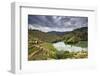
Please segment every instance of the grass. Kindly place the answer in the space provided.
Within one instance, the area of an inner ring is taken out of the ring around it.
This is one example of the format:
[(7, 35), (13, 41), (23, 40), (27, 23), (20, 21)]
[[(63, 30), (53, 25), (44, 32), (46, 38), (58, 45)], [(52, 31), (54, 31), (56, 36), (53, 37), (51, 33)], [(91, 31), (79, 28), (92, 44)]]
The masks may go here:
[(56, 50), (52, 44), (53, 43), (49, 43), (45, 42), (39, 45), (43, 47), (44, 47), (44, 48), (49, 50), (52, 51), (56, 51)]
[(57, 51), (52, 44), (53, 43), (49, 43), (45, 42), (39, 45), (41, 46), (50, 52), (47, 53), (49, 53), (49, 57), (51, 58), (48, 59), (56, 59), (57, 58), (56, 53)]

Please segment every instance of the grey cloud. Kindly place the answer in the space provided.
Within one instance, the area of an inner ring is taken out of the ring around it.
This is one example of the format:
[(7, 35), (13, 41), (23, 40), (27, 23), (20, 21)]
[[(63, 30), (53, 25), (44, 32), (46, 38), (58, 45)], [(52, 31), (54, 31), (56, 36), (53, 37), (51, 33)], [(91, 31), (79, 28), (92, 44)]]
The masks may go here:
[(68, 16), (49, 16), (35, 15), (28, 15), (28, 25), (30, 25), (34, 27), (42, 27), (40, 28), (47, 27), (51, 29), (54, 28), (60, 29), (58, 31), (60, 30), (61, 32), (61, 30), (64, 31), (60, 28), (66, 28), (63, 30), (67, 29), (66, 30), (70, 29), (74, 29), (82, 27), (87, 27), (88, 25), (88, 17), (82, 17)]

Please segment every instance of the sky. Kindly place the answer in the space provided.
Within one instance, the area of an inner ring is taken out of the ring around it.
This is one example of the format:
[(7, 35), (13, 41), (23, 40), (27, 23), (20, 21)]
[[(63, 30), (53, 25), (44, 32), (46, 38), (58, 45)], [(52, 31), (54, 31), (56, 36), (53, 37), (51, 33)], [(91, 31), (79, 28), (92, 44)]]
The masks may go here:
[(44, 15), (28, 15), (28, 29), (34, 29), (39, 30), (43, 32), (60, 31), (58, 32), (72, 31), (75, 29), (83, 27), (88, 27), (88, 17), (84, 17), (72, 16), (60, 16), (46, 15), (48, 16)]

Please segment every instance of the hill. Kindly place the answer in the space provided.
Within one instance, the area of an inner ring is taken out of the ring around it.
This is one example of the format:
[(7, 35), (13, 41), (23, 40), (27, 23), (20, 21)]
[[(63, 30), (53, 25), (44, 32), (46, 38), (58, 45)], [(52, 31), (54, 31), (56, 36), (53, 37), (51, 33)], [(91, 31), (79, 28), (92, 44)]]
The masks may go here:
[(54, 33), (49, 33), (51, 32), (48, 33), (42, 32), (38, 30), (28, 30), (28, 35), (29, 33), (28, 37), (29, 35), (29, 40), (32, 39), (30, 40), (35, 39), (37, 39), (45, 42), (49, 42), (52, 43), (50, 42), (60, 41), (61, 39), (62, 38), (58, 35)]
[(60, 32), (54, 31), (48, 32), (44, 32), (37, 30), (28, 30), (28, 35), (29, 33), (28, 37), (29, 35), (29, 39), (38, 39), (45, 42), (55, 42), (65, 40), (69, 41), (73, 40), (76, 41), (74, 40), (79, 41), (87, 41), (88, 39), (87, 35), (88, 36), (87, 30), (88, 32), (87, 27), (81, 27), (83, 28), (79, 28), (69, 32)]
[(62, 40), (64, 40), (66, 44), (74, 44), (79, 42), (80, 41), (88, 41), (88, 28), (87, 27), (84, 27), (76, 29), (71, 32), (67, 33), (63, 36), (64, 39)]

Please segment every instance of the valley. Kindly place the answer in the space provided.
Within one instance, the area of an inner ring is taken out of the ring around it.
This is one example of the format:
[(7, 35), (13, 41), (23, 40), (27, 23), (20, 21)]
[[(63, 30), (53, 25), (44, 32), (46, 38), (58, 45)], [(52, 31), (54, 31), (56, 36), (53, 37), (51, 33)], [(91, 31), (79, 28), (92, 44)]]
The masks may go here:
[(88, 58), (88, 44), (87, 46), (88, 42), (88, 28), (86, 27), (81, 27), (83, 28), (79, 28), (72, 31), (64, 32), (66, 31), (62, 32), (54, 31), (48, 32), (44, 32), (37, 30), (28, 29), (28, 59), (29, 61), (36, 60), (50, 60), (54, 59), (52, 60), (63, 59), (79, 59)]

